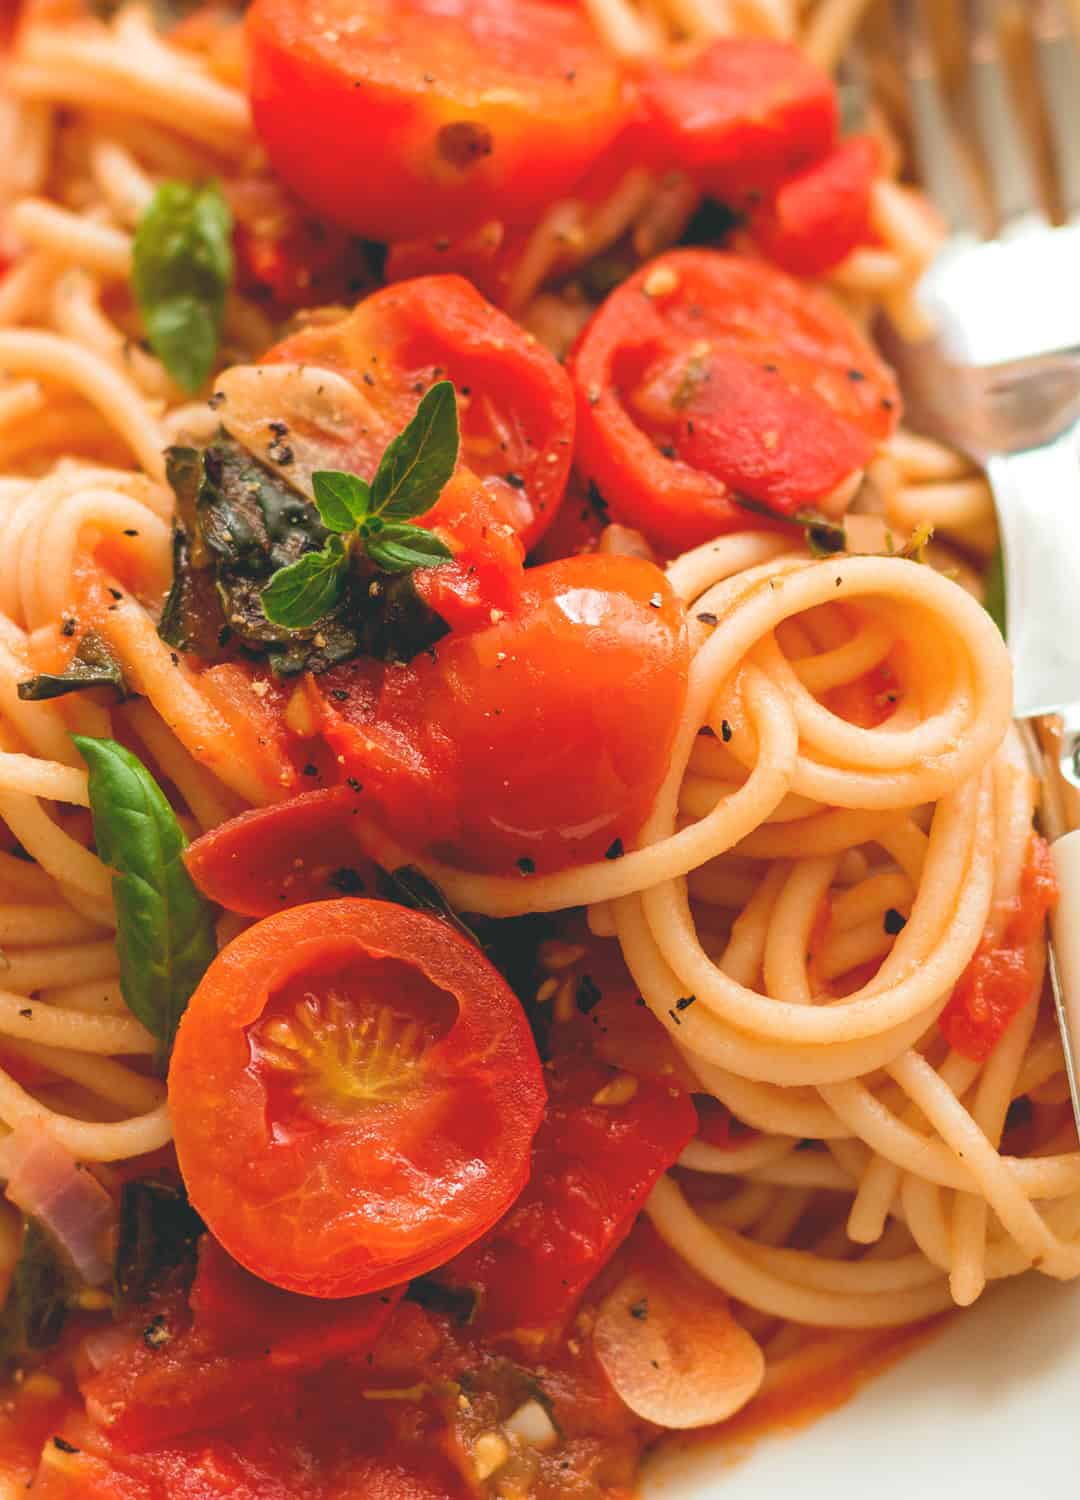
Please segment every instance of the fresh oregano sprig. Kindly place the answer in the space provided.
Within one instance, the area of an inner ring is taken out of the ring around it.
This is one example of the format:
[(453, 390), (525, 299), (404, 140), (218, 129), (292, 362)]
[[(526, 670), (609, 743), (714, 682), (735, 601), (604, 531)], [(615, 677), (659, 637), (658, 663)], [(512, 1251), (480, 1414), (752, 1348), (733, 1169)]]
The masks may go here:
[(262, 595), (262, 607), (269, 621), (292, 630), (310, 627), (341, 602), (352, 557), (361, 552), (382, 572), (403, 573), (417, 568), (439, 566), (453, 555), (435, 534), (411, 523), (433, 507), (456, 466), (460, 442), (456, 394), (452, 382), (444, 380), (434, 384), (421, 400), (411, 421), (386, 449), (370, 484), (355, 474), (324, 470), (312, 474), (315, 502), (324, 525), (331, 534), (321, 550), (309, 553), (275, 573)]

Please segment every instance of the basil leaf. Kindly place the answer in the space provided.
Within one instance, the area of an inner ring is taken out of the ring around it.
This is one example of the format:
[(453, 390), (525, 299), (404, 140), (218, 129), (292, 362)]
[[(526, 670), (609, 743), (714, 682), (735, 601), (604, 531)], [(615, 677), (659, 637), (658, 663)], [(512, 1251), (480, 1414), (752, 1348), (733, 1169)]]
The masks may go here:
[(368, 517), (371, 504), (371, 490), (366, 481), (355, 475), (337, 471), (319, 471), (312, 474), (312, 480), (316, 505), (323, 523), (330, 531), (345, 534), (354, 530)]
[(127, 696), (127, 688), (120, 664), (103, 638), (94, 631), (88, 631), (82, 638), (73, 657), (64, 672), (56, 674), (39, 674), (17, 685), (17, 694), (21, 701), (41, 701), (92, 688), (109, 687), (114, 689), (121, 701)]
[(483, 947), (475, 931), (458, 915), (440, 888), (415, 866), (403, 866), (391, 871), (377, 870), (377, 892), (390, 902), (439, 917), (445, 921), (462, 936), (479, 947)]
[(984, 606), (1004, 637), (1006, 633), (1006, 595), (1003, 552), (999, 543), (992, 555), (987, 570), (985, 589)]
[(214, 365), (224, 321), (225, 295), (233, 277), (232, 212), (217, 184), (198, 185), (175, 181), (162, 183), (140, 219), (134, 238), (133, 289), (150, 345), (177, 383), (193, 394), (204, 384)]
[(118, 1310), (127, 1306), (143, 1304), (167, 1282), (178, 1281), (182, 1286), (189, 1287), (195, 1273), (198, 1241), (205, 1231), (203, 1221), (191, 1206), (182, 1188), (153, 1180), (133, 1180), (125, 1183), (121, 1191), (118, 1240), (114, 1264), (114, 1304)]
[(808, 549), (812, 556), (819, 558), (846, 551), (847, 538), (844, 526), (812, 508), (805, 508), (791, 515), (785, 515), (767, 504), (741, 494), (734, 494), (733, 498), (741, 508), (774, 521), (800, 526), (804, 529)]
[(433, 385), (420, 401), (413, 419), (385, 450), (371, 485), (371, 513), (389, 521), (409, 520), (429, 510), (454, 472), (457, 462), (460, 439), (455, 389), (451, 382), (444, 380)]
[(436, 566), (452, 559), (452, 554), (444, 542), (433, 533), (407, 523), (384, 524), (377, 534), (367, 537), (366, 548), (368, 555), (377, 566), (387, 572), (395, 573)]
[(805, 528), (807, 547), (813, 557), (820, 558), (844, 552), (847, 546), (846, 532), (843, 525), (812, 509), (805, 509), (795, 513), (793, 519)]
[(339, 536), (333, 535), (328, 540), (322, 552), (307, 554), (293, 564), (278, 571), (261, 595), (263, 612), (272, 623), (291, 628), (309, 628), (337, 605), (341, 598), (348, 561), (348, 554)]
[(70, 1302), (76, 1290), (75, 1278), (48, 1234), (36, 1220), (25, 1217), (20, 1251), (0, 1323), (0, 1358), (9, 1362), (53, 1346), (59, 1339), (67, 1320)]
[(144, 765), (129, 751), (112, 740), (73, 736), (74, 742), (89, 769), (89, 791), (97, 853), (114, 872), (112, 888), (118, 925), (117, 942), (120, 961), (122, 993), (128, 1008), (159, 1041), (159, 1065), (167, 1060), (183, 1010), (217, 951), (212, 908), (195, 888), (182, 859), (187, 840), (163, 792)]

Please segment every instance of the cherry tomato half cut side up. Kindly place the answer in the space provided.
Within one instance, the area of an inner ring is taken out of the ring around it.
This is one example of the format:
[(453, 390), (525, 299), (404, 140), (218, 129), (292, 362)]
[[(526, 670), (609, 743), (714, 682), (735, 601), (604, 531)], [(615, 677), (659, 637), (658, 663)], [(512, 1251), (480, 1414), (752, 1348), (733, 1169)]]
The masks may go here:
[(611, 295), (584, 331), (570, 365), (579, 403), (577, 463), (583, 478), (596, 484), (614, 519), (638, 528), (662, 549), (681, 551), (720, 533), (764, 524), (734, 498), (741, 495), (785, 517), (807, 507), (833, 507), (837, 490), (870, 460), (900, 419), (900, 396), (891, 371), (828, 297), (759, 262), (712, 251), (685, 250), (668, 253), (639, 270)]
[(318, 677), (313, 690), (322, 695), (322, 732), (350, 775), (363, 783), (365, 804), (400, 844), (462, 868), (500, 874), (548, 873), (602, 858), (617, 838), (630, 849), (664, 779), (685, 698), (689, 661), (684, 611), (663, 574), (652, 563), (625, 557), (584, 556), (527, 570), (518, 611), (470, 635), (449, 637), (405, 667), (358, 661)]
[(290, 908), (247, 929), (219, 954), (193, 996), (180, 1028), (168, 1078), (178, 1157), (191, 1200), (224, 1248), (252, 1273), (286, 1290), (335, 1299), (376, 1291), (439, 1266), (486, 1230), (517, 1196), (527, 1178), (530, 1144), (544, 1109), (544, 1086), (532, 1036), (514, 993), (478, 949), (435, 918), (384, 902), (345, 900)]
[[(364, 299), (344, 321), (303, 331), (271, 350), (263, 363), (292, 362), (329, 368), (354, 383), (372, 409), (372, 428), (356, 437), (341, 464), (369, 479), (387, 442), (412, 417), (419, 397), (437, 379), (448, 378), (457, 386), (463, 463), (483, 481), (491, 514), (486, 520), (512, 528), (529, 550), (553, 521), (567, 482), (573, 450), (575, 396), (567, 374), (550, 353), (460, 276), (428, 276), (392, 285)], [(437, 508), (423, 520), (436, 527), (451, 519)]]
[(434, 224), (449, 233), (491, 219), (493, 204), (501, 220), (528, 222), (569, 189), (618, 133), (631, 106), (619, 68), (577, 8), (534, 0), (325, 0), (257, 0), (250, 10), (251, 96), (256, 128), (279, 177), (325, 217), (369, 238), (387, 242), (429, 232)]
[(831, 150), (839, 129), (838, 100), (833, 82), (792, 44), (768, 40), (741, 38), (718, 40), (678, 68), (666, 62), (645, 64), (639, 82), (653, 145), (668, 162), (691, 174), (708, 192), (736, 204), (751, 194), (769, 191)]

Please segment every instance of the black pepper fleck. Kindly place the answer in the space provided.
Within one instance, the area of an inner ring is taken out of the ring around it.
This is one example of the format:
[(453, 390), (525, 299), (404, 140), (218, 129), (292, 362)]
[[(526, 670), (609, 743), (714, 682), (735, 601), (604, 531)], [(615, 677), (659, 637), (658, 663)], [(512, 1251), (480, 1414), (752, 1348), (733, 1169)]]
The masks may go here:
[(517, 859), (516, 864), (519, 871), (522, 875), (530, 875), (534, 873), (536, 868), (534, 859), (525, 855)]
[(729, 743), (733, 736), (733, 731), (729, 722), (726, 719), (721, 721), (721, 738), (724, 743)]
[(898, 935), (907, 924), (907, 920), (902, 913), (894, 908), (888, 908), (884, 915), (884, 931), (891, 936)]
[(605, 859), (610, 860), (615, 860), (623, 857), (625, 852), (623, 841), (621, 838), (616, 838), (605, 852)]

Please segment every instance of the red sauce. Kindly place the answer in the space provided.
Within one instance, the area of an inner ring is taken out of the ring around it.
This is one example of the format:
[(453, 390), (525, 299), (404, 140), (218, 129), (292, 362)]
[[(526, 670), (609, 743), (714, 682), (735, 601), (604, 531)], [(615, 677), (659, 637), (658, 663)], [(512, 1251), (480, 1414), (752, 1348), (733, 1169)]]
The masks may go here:
[(1031, 997), (1040, 969), (1037, 940), (1042, 934), (1047, 914), (1057, 899), (1058, 891), (1049, 847), (1044, 839), (1033, 835), (1016, 899), (1010, 905), (1010, 914), (1001, 937), (995, 943), (985, 938), (955, 989), (938, 1023), (951, 1048), (972, 1059), (985, 1062), (1015, 1017)]

